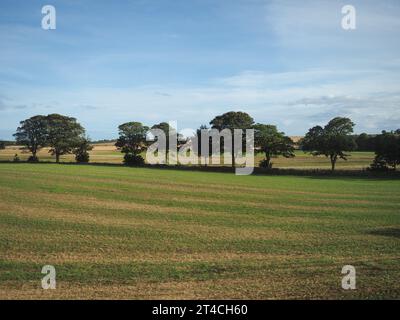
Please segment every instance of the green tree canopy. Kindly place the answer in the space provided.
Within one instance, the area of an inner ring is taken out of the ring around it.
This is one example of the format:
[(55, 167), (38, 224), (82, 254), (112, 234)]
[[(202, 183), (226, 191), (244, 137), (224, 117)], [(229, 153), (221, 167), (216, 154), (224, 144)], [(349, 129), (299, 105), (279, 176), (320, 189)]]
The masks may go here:
[(255, 133), (255, 146), (257, 151), (265, 153), (265, 159), (263, 163), (265, 167), (270, 168), (272, 167), (271, 158), (276, 157), (280, 155), (287, 158), (295, 156), (294, 151), (294, 142), (287, 136), (283, 132), (279, 132), (276, 126), (273, 125), (259, 124), (254, 125)]
[(87, 137), (81, 137), (76, 143), (76, 144), (73, 149), (73, 153), (75, 154), (75, 160), (79, 163), (88, 163), (90, 158), (89, 151), (93, 149), (93, 147), (89, 138)]
[(374, 151), (375, 147), (375, 135), (371, 135), (364, 133), (359, 134), (361, 135), (356, 136), (355, 141), (357, 145), (357, 151)]
[(346, 160), (349, 155), (344, 153), (356, 149), (354, 138), (351, 134), (353, 131), (354, 123), (349, 118), (337, 117), (330, 121), (323, 129), (321, 126), (316, 126), (308, 130), (309, 131), (300, 143), (304, 151), (309, 152), (314, 155), (324, 155), (330, 158), (332, 171), (335, 169), (335, 165), (338, 158)]
[(125, 153), (124, 160), (126, 164), (140, 164), (144, 162), (144, 158), (139, 155), (146, 147), (146, 137), (149, 127), (145, 126), (139, 122), (128, 122), (123, 124), (118, 127), (119, 131), (119, 137), (115, 145), (120, 149), (122, 153)]
[[(232, 167), (236, 166), (235, 165), (234, 142), (233, 136), (234, 134), (234, 129), (243, 129), (241, 130), (250, 129), (253, 127), (254, 121), (252, 117), (248, 114), (244, 112), (237, 112), (231, 111), (218, 116), (217, 116), (212, 120), (210, 122), (212, 129), (216, 129), (221, 131), (225, 129), (231, 130), (232, 138)], [(244, 137), (243, 140), (244, 142)]]
[(178, 147), (180, 143), (180, 140), (182, 140), (182, 135), (179, 134), (175, 131), (177, 130), (168, 124), (170, 123), (165, 122), (161, 122), (161, 123), (153, 125), (151, 128), (152, 129), (158, 129), (162, 130), (165, 134), (166, 138), (166, 151), (168, 154), (170, 142), (170, 135), (176, 134), (177, 144)]
[(37, 115), (28, 119), (21, 121), (19, 126), (14, 136), (16, 140), (17, 144), (23, 145), (25, 149), (29, 150), (32, 154), (31, 161), (37, 161), (38, 159), (36, 155), (38, 151), (42, 148), (47, 145), (48, 131), (48, 125), (47, 118), (42, 115)]
[(400, 130), (389, 132), (383, 131), (382, 134), (375, 136), (375, 158), (374, 162), (375, 166), (381, 165), (382, 166), (388, 166), (394, 169), (400, 164)]
[(85, 132), (84, 128), (79, 124), (75, 118), (62, 115), (58, 114), (51, 114), (47, 116), (48, 129), (47, 142), (51, 149), (49, 151), (51, 154), (56, 156), (56, 162), (58, 163), (61, 155), (71, 153), (76, 145), (81, 141)]

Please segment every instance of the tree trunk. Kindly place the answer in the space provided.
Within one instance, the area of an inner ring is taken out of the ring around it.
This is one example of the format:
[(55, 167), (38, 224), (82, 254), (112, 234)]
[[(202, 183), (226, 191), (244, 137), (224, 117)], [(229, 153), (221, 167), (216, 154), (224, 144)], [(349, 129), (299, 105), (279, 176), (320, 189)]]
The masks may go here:
[(335, 166), (337, 158), (337, 156), (332, 155), (330, 156), (331, 164), (331, 171), (333, 172), (335, 170)]
[(59, 163), (60, 155), (57, 151), (56, 154), (56, 163)]
[(269, 169), (270, 169), (271, 159), (272, 158), (268, 155), (270, 154), (266, 154), (266, 168)]
[(232, 168), (236, 167), (235, 166), (235, 160), (234, 145), (234, 137), (232, 137), (232, 148), (231, 152), (232, 162)]

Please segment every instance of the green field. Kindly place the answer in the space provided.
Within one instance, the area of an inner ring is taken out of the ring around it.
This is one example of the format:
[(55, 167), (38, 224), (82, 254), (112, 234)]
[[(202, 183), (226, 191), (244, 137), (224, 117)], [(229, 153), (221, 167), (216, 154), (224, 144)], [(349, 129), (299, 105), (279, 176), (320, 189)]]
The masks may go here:
[[(288, 158), (281, 157), (272, 159), (274, 168), (316, 169), (330, 169), (331, 167), (329, 159), (323, 156), (316, 157), (301, 151), (295, 151), (296, 157), (286, 159)], [(123, 159), (123, 154), (119, 151), (111, 144), (97, 144), (91, 152), (90, 150), (90, 162), (105, 163), (122, 163)], [(339, 170), (354, 169), (365, 169), (371, 164), (374, 158), (374, 152), (352, 152), (347, 161), (338, 160), (336, 167)], [(22, 161), (26, 160), (31, 155), (27, 152), (20, 151), (20, 147), (12, 146), (0, 151), (0, 161), (12, 161), (16, 153)], [(38, 156), (41, 161), (55, 161), (55, 158), (48, 153), (48, 149), (43, 149), (39, 152)], [(61, 162), (75, 162), (74, 155), (69, 154), (61, 157)], [(264, 154), (256, 154), (255, 165), (257, 166), (264, 157)]]
[[(43, 164), (0, 164), (0, 298), (187, 298), (230, 298), (234, 299), (305, 298), (400, 298), (400, 180), (355, 178), (334, 178), (279, 176), (236, 176), (231, 174), (136, 168)], [(344, 291), (341, 287), (341, 269), (346, 264), (355, 265), (357, 273), (357, 290)], [(57, 290), (41, 290), (41, 267), (47, 264), (54, 265), (57, 272)]]

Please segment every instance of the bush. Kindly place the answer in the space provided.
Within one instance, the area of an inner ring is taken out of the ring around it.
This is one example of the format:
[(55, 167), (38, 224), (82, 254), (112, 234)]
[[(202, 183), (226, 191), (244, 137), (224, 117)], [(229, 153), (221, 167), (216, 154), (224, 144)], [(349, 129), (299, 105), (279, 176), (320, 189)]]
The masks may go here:
[(19, 162), (20, 160), (19, 156), (17, 155), (19, 154), (15, 154), (14, 159), (13, 157), (13, 162)]
[(89, 138), (87, 137), (81, 137), (75, 144), (73, 151), (74, 155), (75, 153), (75, 158), (76, 162), (81, 163), (88, 163), (90, 158), (90, 155), (88, 151), (92, 150), (94, 146), (92, 146)]
[(124, 163), (127, 165), (137, 166), (144, 165), (144, 158), (141, 156), (137, 154), (130, 153), (126, 153), (124, 156)]
[(39, 162), (39, 160), (37, 156), (30, 156), (27, 160), (27, 162), (35, 163)]
[(88, 152), (86, 151), (82, 152), (80, 152), (75, 155), (75, 158), (76, 162), (81, 163), (88, 163), (89, 161), (90, 156)]
[(367, 170), (372, 171), (381, 171), (386, 172), (390, 170), (388, 166), (387, 167), (387, 163), (385, 160), (378, 156), (376, 156), (372, 164), (367, 169)]

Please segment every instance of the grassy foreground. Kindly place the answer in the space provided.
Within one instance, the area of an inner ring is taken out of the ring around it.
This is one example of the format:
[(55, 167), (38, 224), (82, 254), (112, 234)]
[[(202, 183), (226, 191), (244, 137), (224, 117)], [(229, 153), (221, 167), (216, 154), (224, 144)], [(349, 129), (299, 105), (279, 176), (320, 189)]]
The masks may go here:
[[(400, 298), (400, 180), (353, 178), (336, 178), (269, 176), (236, 176), (232, 174), (176, 171), (172, 170), (42, 164), (0, 164), (0, 299), (27, 298), (233, 298), (237, 299), (296, 298)], [(341, 287), (341, 269), (346, 264), (355, 265), (357, 272), (357, 291), (344, 291)], [(57, 290), (41, 290), (41, 267), (47, 264), (54, 265), (57, 272)]]

